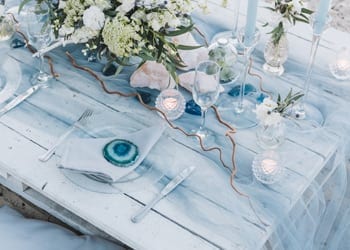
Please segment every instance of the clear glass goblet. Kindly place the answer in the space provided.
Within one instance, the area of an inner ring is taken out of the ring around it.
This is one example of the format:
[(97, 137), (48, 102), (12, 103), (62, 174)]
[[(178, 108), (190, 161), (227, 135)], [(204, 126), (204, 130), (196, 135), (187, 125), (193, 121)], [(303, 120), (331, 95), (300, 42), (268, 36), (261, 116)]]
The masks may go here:
[(199, 129), (193, 132), (200, 136), (205, 144), (212, 144), (215, 138), (214, 133), (205, 128), (205, 120), (207, 109), (211, 106), (217, 101), (219, 94), (220, 66), (216, 62), (210, 61), (202, 61), (197, 65), (196, 70), (192, 93), (194, 101), (201, 107), (202, 121)]
[[(51, 41), (51, 37), (52, 33), (50, 20), (49, 7), (45, 4), (35, 4), (27, 7), (25, 11), (25, 18), (27, 33), (30, 43), (38, 50), (42, 49), (48, 46)], [(35, 73), (31, 79), (32, 84), (41, 83), (48, 81), (52, 77), (44, 71), (44, 56), (41, 52), (39, 56), (40, 57), (39, 66), (39, 72)]]

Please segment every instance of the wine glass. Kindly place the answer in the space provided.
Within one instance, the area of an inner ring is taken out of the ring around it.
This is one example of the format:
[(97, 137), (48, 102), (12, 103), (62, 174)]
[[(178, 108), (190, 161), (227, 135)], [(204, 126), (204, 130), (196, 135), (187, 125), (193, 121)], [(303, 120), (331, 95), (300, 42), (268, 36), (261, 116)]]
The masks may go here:
[[(51, 41), (51, 27), (50, 20), (49, 7), (45, 4), (35, 4), (27, 7), (25, 13), (25, 17), (27, 33), (30, 43), (38, 50), (42, 49), (49, 45)], [(44, 71), (44, 56), (41, 52), (39, 56), (40, 57), (39, 66), (39, 71), (32, 76), (31, 81), (32, 84), (43, 83), (49, 80), (52, 77)]]
[(205, 144), (210, 144), (214, 142), (215, 137), (213, 133), (205, 128), (205, 120), (207, 109), (211, 106), (217, 101), (219, 94), (219, 82), (220, 66), (216, 62), (212, 61), (202, 61), (197, 65), (196, 70), (192, 93), (194, 101), (201, 107), (202, 122), (198, 130), (194, 131), (193, 132), (200, 136)]

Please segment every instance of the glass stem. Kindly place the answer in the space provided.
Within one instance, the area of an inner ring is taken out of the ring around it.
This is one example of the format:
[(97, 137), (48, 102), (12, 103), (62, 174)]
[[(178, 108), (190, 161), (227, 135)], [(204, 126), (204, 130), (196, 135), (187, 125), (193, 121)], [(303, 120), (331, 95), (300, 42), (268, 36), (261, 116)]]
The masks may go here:
[(39, 66), (39, 74), (43, 74), (44, 72), (44, 57), (41, 53), (40, 55)]
[(239, 17), (240, 4), (240, 0), (234, 0), (235, 2), (234, 11), (233, 16), (234, 14), (234, 22), (232, 32), (232, 38), (237, 38), (238, 21)]
[(303, 93), (304, 95), (301, 100), (298, 109), (296, 113), (300, 119), (304, 119), (306, 114), (305, 113), (305, 107), (304, 105), (307, 99), (310, 87), (311, 80), (311, 76), (315, 60), (316, 53), (318, 48), (321, 36), (321, 34), (313, 34), (312, 44), (310, 56), (306, 73), (306, 78), (304, 84)]
[(243, 106), (245, 87), (246, 81), (249, 68), (249, 52), (250, 48), (246, 47), (244, 49), (244, 69), (240, 87), (240, 91), (238, 104), (236, 108), (235, 109), (236, 113), (242, 113), (244, 110), (244, 106)]
[(202, 119), (201, 124), (199, 130), (204, 130), (205, 126), (205, 122), (207, 109), (203, 110), (202, 109), (201, 114)]

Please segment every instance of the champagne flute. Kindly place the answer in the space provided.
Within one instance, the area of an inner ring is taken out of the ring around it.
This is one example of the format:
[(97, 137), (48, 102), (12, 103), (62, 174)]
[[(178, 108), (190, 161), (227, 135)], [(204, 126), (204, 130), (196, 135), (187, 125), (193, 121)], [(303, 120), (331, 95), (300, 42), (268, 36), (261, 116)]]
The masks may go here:
[[(36, 4), (28, 6), (26, 9), (26, 14), (25, 18), (28, 38), (29, 38), (31, 44), (35, 46), (37, 50), (43, 49), (48, 46), (51, 41), (51, 27), (50, 20), (49, 7), (45, 4)], [(32, 84), (43, 83), (49, 80), (52, 77), (44, 71), (44, 56), (41, 52), (39, 56), (40, 57), (39, 66), (39, 71), (32, 76), (31, 81)]]
[(197, 65), (196, 70), (192, 93), (194, 101), (201, 107), (202, 121), (199, 129), (193, 132), (200, 136), (205, 144), (210, 144), (214, 142), (215, 136), (212, 132), (205, 128), (205, 121), (207, 109), (211, 106), (217, 101), (219, 94), (219, 82), (220, 66), (216, 62), (212, 61), (202, 61)]

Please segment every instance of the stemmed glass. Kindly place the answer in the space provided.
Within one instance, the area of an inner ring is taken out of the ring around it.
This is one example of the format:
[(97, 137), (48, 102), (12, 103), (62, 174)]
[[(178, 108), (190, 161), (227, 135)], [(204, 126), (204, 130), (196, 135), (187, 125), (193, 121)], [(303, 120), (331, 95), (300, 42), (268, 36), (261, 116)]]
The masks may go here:
[(312, 21), (313, 29), (313, 34), (311, 50), (307, 68), (305, 81), (303, 87), (303, 93), (304, 95), (299, 103), (294, 108), (292, 111), (292, 115), (296, 118), (300, 120), (305, 121), (298, 127), (302, 130), (307, 130), (320, 127), (324, 124), (324, 119), (323, 115), (319, 109), (308, 101), (308, 96), (310, 88), (311, 80), (312, 73), (318, 48), (322, 34), (324, 30), (329, 27), (330, 17), (327, 17), (324, 24), (320, 26), (314, 15)]
[(244, 48), (243, 53), (243, 69), (241, 73), (241, 78), (239, 79), (240, 83), (240, 90), (238, 98), (236, 97), (234, 101), (234, 111), (230, 115), (231, 120), (233, 125), (237, 128), (248, 128), (257, 125), (256, 115), (253, 111), (255, 108), (255, 101), (252, 101), (244, 97), (245, 93), (245, 86), (247, 82), (247, 77), (250, 65), (250, 56), (258, 42), (260, 38), (260, 33), (258, 29), (255, 30), (254, 36), (249, 39), (245, 41), (245, 28), (242, 28), (238, 33), (238, 38), (241, 45)]
[[(35, 46), (37, 50), (43, 49), (48, 46), (51, 41), (51, 28), (49, 11), (49, 7), (45, 4), (34, 4), (36, 5), (31, 5), (26, 8), (25, 18), (28, 38), (29, 38), (31, 44)], [(49, 80), (51, 76), (44, 71), (44, 56), (41, 52), (39, 56), (40, 57), (39, 72), (35, 73), (31, 79), (32, 84), (39, 83), (43, 83)]]
[(205, 144), (210, 144), (214, 142), (215, 137), (213, 133), (205, 128), (205, 120), (207, 109), (211, 106), (217, 101), (219, 94), (219, 82), (220, 66), (216, 62), (210, 61), (204, 61), (197, 64), (196, 70), (192, 93), (194, 101), (201, 107), (202, 121), (199, 129), (193, 132), (200, 136)]

